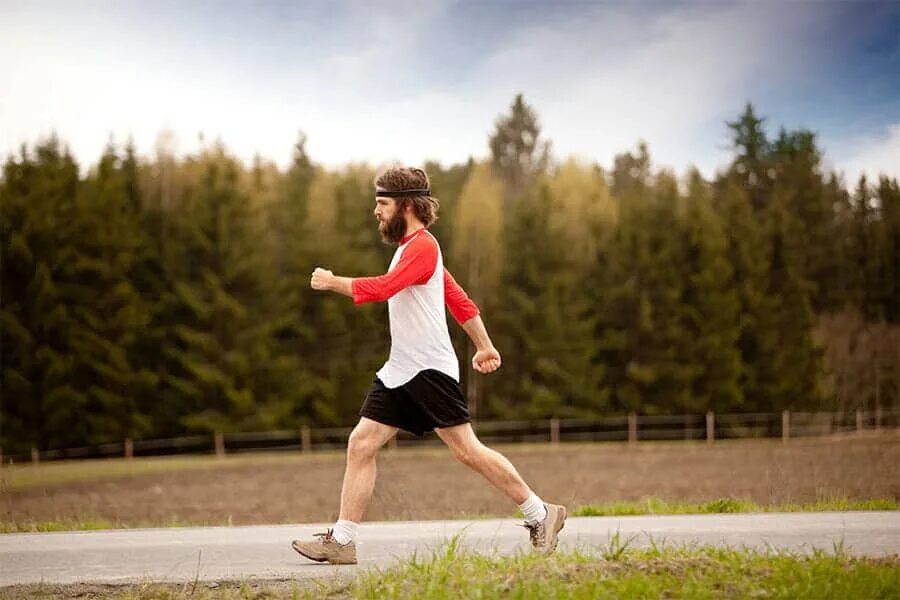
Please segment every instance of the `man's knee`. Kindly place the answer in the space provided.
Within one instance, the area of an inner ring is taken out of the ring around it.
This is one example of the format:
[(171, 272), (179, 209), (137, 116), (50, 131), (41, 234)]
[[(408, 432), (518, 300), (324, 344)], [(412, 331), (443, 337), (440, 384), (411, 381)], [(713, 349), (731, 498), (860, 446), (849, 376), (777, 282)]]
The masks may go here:
[(480, 463), (481, 456), (484, 449), (483, 445), (477, 440), (467, 440), (451, 446), (454, 457), (461, 463), (470, 467), (475, 466)]
[(375, 456), (379, 448), (379, 441), (375, 435), (363, 432), (355, 428), (349, 437), (348, 444), (348, 457), (352, 460), (366, 460)]

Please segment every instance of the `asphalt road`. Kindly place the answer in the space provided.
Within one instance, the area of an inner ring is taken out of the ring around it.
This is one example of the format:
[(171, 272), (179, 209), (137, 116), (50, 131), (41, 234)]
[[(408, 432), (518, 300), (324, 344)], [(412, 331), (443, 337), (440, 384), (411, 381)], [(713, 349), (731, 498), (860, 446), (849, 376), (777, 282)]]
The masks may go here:
[[(244, 580), (342, 576), (373, 566), (384, 567), (415, 552), (427, 552), (456, 534), (462, 534), (463, 545), (483, 552), (510, 553), (528, 548), (527, 532), (512, 519), (495, 520), (367, 523), (362, 526), (357, 548), (360, 564), (355, 566), (332, 566), (309, 562), (289, 548), (292, 539), (325, 530), (326, 525), (293, 525), (150, 529), (60, 533), (0, 534), (0, 586), (30, 583), (118, 583), (142, 581)], [(569, 518), (560, 538), (561, 549), (589, 549), (610, 544), (610, 538), (618, 533), (621, 540), (632, 538), (632, 545), (645, 546), (652, 542), (678, 544), (691, 543), (738, 547), (745, 546), (809, 552), (816, 548), (832, 552), (837, 544), (852, 554), (876, 556), (900, 553), (900, 512), (835, 512), (827, 513), (789, 513)]]

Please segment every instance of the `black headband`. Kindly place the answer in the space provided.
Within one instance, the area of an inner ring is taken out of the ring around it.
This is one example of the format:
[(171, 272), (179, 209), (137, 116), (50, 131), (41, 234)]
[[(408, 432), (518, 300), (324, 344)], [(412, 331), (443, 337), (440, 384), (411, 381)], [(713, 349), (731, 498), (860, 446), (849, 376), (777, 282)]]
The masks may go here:
[(378, 190), (374, 193), (376, 197), (389, 197), (394, 198), (415, 195), (426, 195), (430, 197), (431, 193), (430, 189), (412, 189), (410, 190), (386, 191), (382, 190)]

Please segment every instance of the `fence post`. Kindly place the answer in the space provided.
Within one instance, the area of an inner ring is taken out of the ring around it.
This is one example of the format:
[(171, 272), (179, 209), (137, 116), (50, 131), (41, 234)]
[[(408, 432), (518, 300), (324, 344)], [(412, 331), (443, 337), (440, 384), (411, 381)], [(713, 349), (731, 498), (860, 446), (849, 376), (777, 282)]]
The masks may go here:
[(708, 411), (706, 414), (706, 436), (708, 444), (712, 444), (715, 438), (715, 417), (713, 411)]
[(305, 425), (301, 427), (301, 451), (304, 453), (309, 453), (312, 447), (311, 438), (311, 429)]
[(790, 437), (790, 410), (783, 410), (782, 415), (782, 442), (787, 443)]
[(875, 411), (875, 427), (876, 431), (880, 431), (882, 426), (882, 418), (883, 416), (882, 411), (882, 407), (878, 404)]
[(856, 411), (856, 427), (857, 433), (862, 433), (864, 426), (863, 415), (863, 410), (858, 408)]
[(38, 466), (40, 461), (40, 458), (38, 449), (33, 447), (31, 450), (31, 455), (32, 463), (34, 466)]
[(124, 441), (124, 457), (129, 460), (133, 459), (133, 440), (127, 437)]
[(551, 444), (555, 445), (559, 445), (560, 428), (559, 421), (558, 417), (553, 416), (550, 420), (550, 438)]
[(215, 451), (217, 457), (222, 459), (225, 455), (225, 450), (224, 437), (222, 433), (217, 431), (214, 435), (214, 439)]
[(635, 412), (630, 412), (627, 419), (628, 425), (628, 440), (629, 444), (634, 444), (637, 440), (637, 416)]

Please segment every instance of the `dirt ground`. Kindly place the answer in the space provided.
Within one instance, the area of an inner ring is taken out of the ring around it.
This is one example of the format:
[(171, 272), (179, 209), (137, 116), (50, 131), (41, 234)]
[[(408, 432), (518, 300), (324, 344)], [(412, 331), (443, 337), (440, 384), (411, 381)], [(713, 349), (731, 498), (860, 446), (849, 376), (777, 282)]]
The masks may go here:
[[(787, 445), (771, 440), (728, 441), (709, 445), (700, 442), (579, 444), (515, 446), (500, 447), (538, 494), (547, 500), (574, 507), (587, 504), (655, 497), (668, 501), (705, 501), (726, 497), (767, 504), (798, 503), (838, 497), (861, 499), (900, 498), (900, 435), (888, 434), (877, 437), (793, 440)], [(209, 460), (210, 468), (79, 481), (0, 491), (0, 520), (8, 522), (103, 519), (120, 525), (149, 526), (177, 523), (218, 524), (257, 524), (327, 522), (336, 519), (344, 461), (340, 453), (303, 456), (260, 456), (258, 461)], [(384, 450), (379, 457), (375, 498), (366, 516), (367, 520), (404, 520), (512, 516), (516, 507), (480, 477), (455, 461), (444, 448)]]

